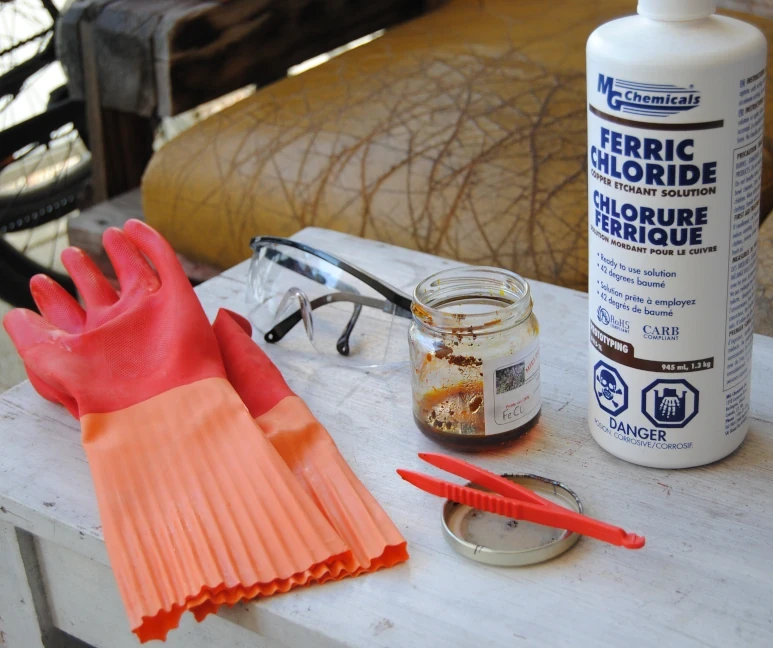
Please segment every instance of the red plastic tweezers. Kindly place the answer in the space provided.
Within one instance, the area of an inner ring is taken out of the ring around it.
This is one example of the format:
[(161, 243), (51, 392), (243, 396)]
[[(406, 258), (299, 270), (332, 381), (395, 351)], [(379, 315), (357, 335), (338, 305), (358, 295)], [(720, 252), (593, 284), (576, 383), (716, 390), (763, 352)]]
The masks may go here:
[(566, 530), (630, 549), (638, 549), (644, 546), (645, 538), (606, 523), (566, 509), (507, 479), (454, 457), (430, 453), (419, 453), (419, 457), (437, 468), (464, 478), (491, 491), (487, 492), (441, 480), (421, 473), (398, 468), (397, 473), (405, 480), (424, 491), (472, 507), (515, 519)]

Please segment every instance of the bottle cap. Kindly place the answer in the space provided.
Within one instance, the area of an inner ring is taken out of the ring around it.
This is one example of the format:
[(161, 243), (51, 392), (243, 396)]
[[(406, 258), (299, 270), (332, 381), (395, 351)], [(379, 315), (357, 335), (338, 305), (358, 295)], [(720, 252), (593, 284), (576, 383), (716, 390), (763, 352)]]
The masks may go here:
[[(447, 500), (443, 508), (442, 517), (443, 533), (448, 543), (460, 554), (481, 563), (500, 566), (523, 566), (544, 562), (565, 552), (579, 540), (579, 534), (520, 520), (516, 520)], [(559, 482), (535, 475), (514, 475), (506, 474), (502, 476), (529, 489), (547, 499), (578, 513), (583, 513), (582, 503), (575, 493)], [(467, 486), (481, 490), (488, 490), (470, 482)]]
[(689, 21), (708, 17), (716, 11), (716, 0), (638, 0), (637, 12), (641, 15), (654, 20), (667, 21)]

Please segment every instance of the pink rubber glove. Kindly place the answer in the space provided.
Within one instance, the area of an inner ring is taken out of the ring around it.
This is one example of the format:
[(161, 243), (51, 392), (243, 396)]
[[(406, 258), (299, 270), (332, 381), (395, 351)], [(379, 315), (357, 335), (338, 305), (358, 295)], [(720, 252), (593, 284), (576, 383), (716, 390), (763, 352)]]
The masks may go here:
[(142, 641), (164, 637), (188, 608), (200, 619), (223, 603), (229, 604), (324, 579), (351, 559), (350, 551), (293, 476), (281, 458), (256, 425), (228, 381), (213, 331), (171, 247), (159, 234), (139, 221), (128, 221), (123, 232), (111, 228), (103, 240), (121, 284), (120, 297), (84, 253), (71, 248), (62, 257), (86, 304), (85, 311), (63, 290), (46, 278), (36, 277), (31, 286), (42, 316), (18, 308), (4, 317), (5, 326), (24, 361), (35, 387), (47, 398), (63, 403), (81, 422), (83, 442), (92, 473), (107, 550), (132, 629)]

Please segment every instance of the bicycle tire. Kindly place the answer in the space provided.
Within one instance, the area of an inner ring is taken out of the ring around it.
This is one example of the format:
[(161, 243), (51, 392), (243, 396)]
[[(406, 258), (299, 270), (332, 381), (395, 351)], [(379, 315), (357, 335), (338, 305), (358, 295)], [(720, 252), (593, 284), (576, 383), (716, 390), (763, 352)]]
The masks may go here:
[[(0, 298), (15, 306), (37, 310), (29, 288), (29, 281), (35, 274), (45, 274), (59, 283), (72, 295), (76, 295), (75, 285), (68, 276), (39, 264), (4, 238), (3, 234), (37, 227), (60, 218), (77, 209), (88, 191), (92, 172), (90, 155), (60, 176), (37, 187), (0, 194)], [(0, 132), (0, 160), (9, 159), (25, 145), (48, 145), (53, 131), (71, 121), (84, 139), (85, 125), (83, 106), (70, 101), (66, 86), (51, 92), (47, 108), (43, 112)], [(20, 63), (0, 77), (2, 94), (15, 97), (29, 78), (56, 58), (53, 37), (45, 48), (26, 62)], [(50, 31), (52, 35), (60, 11), (53, 0), (41, 0), (42, 7), (47, 11), (51, 19)], [(15, 44), (3, 54), (25, 45), (27, 41), (47, 36), (45, 31)]]
[(77, 208), (89, 189), (92, 170), (90, 157), (78, 163), (67, 175), (52, 183), (45, 184), (38, 188), (23, 191), (17, 195), (7, 196), (0, 195), (0, 234), (20, 231), (39, 226), (66, 215)]
[[(0, 194), (0, 234), (32, 228), (61, 217), (77, 208), (79, 199), (83, 198), (91, 176), (91, 160), (90, 156), (77, 164), (66, 173), (47, 183), (15, 193)], [(65, 88), (55, 91), (59, 95), (57, 101), (49, 104), (47, 110), (0, 132), (0, 159), (9, 159), (20, 149), (31, 143), (38, 145), (49, 140), (50, 134), (68, 123), (73, 123), (82, 139), (86, 140), (83, 116), (84, 108), (82, 102), (70, 100)]]

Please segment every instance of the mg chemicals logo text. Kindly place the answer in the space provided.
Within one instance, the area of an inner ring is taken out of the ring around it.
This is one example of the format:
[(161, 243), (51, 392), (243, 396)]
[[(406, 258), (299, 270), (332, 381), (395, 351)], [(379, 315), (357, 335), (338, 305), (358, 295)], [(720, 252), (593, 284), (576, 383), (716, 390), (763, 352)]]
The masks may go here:
[(606, 96), (608, 107), (613, 110), (643, 116), (667, 116), (690, 110), (700, 105), (700, 92), (691, 85), (687, 87), (662, 84), (647, 84), (619, 79), (599, 74), (597, 90)]
[(597, 310), (597, 319), (601, 324), (624, 333), (628, 333), (630, 329), (630, 321), (615, 316), (610, 313), (604, 307), (599, 306)]

